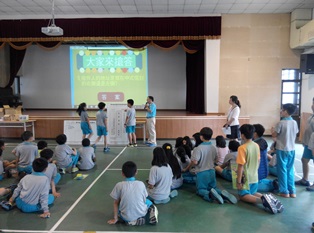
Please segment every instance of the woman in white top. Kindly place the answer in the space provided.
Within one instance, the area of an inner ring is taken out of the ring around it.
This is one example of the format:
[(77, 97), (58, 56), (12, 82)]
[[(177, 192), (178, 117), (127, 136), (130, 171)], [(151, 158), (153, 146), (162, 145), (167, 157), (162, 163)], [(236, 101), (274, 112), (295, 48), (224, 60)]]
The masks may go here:
[(231, 134), (226, 136), (228, 137), (226, 138), (232, 139), (236, 139), (240, 138), (239, 129), (239, 121), (238, 119), (240, 114), (240, 110), (241, 106), (237, 96), (232, 95), (229, 100), (229, 104), (232, 106), (229, 109), (226, 125), (225, 123), (224, 127), (228, 128), (230, 125), (231, 130)]

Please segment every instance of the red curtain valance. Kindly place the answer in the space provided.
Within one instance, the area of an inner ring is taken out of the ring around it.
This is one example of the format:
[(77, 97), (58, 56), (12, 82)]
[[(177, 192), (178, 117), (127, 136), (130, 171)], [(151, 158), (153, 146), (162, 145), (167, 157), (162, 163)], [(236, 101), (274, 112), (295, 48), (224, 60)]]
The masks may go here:
[(216, 16), (212, 17), (178, 17), (156, 18), (99, 18), (65, 19), (56, 19), (56, 24), (64, 30), (64, 37), (50, 37), (41, 33), (41, 27), (47, 27), (49, 20), (42, 20), (38, 19), (28, 20), (0, 20), (0, 42), (32, 42), (55, 41), (79, 41), (126, 40), (132, 41), (171, 40), (194, 40), (215, 39), (220, 38), (221, 32), (221, 16)]

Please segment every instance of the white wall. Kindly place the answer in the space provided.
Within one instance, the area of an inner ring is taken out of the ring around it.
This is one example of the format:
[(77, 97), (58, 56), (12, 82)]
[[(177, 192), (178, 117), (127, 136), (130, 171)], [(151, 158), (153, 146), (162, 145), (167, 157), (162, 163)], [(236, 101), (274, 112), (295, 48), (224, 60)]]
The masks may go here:
[[(21, 78), (21, 94), (24, 108), (71, 108), (70, 77), (69, 45), (63, 45), (52, 51), (46, 51), (35, 45), (27, 48), (27, 50), (22, 69), (23, 76)], [(186, 61), (185, 52), (180, 45), (175, 50), (167, 51), (148, 46), (148, 71), (149, 95), (154, 96), (156, 105), (160, 109), (185, 109), (186, 95)], [(142, 100), (144, 105), (146, 100)]]
[(306, 112), (311, 113), (312, 111), (311, 109), (313, 97), (314, 97), (314, 74), (304, 74), (303, 72), (302, 77), (302, 84), (301, 103), (301, 112)]

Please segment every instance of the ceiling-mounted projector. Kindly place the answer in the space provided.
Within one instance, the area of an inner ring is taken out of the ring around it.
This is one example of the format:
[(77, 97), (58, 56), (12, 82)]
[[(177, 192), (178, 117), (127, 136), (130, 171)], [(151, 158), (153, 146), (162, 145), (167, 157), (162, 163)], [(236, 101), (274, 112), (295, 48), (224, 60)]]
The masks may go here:
[(42, 27), (41, 30), (41, 32), (49, 36), (62, 36), (63, 34), (63, 29), (59, 27), (51, 25), (51, 26), (46, 27)]
[(41, 28), (41, 32), (49, 36), (62, 36), (63, 34), (63, 29), (55, 25), (54, 12), (54, 0), (52, 0), (52, 19), (50, 19), (47, 27), (43, 27)]

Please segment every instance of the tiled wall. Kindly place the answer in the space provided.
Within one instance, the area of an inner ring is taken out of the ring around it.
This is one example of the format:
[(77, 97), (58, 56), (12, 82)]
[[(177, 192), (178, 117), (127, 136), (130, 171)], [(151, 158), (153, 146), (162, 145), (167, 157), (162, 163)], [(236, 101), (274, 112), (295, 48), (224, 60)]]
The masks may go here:
[(250, 116), (251, 123), (261, 123), (266, 129), (266, 134), (270, 134), (270, 128), (279, 120), (279, 116), (281, 96), (281, 71), (285, 68), (299, 68), (299, 55), (301, 51), (293, 51), (289, 48), (290, 18), (290, 14), (229, 14), (227, 15), (222, 15), (222, 27), (221, 44), (220, 65), (219, 112), (226, 112), (229, 106), (228, 102), (230, 95), (237, 95), (242, 104), (241, 113), (242, 116)]

